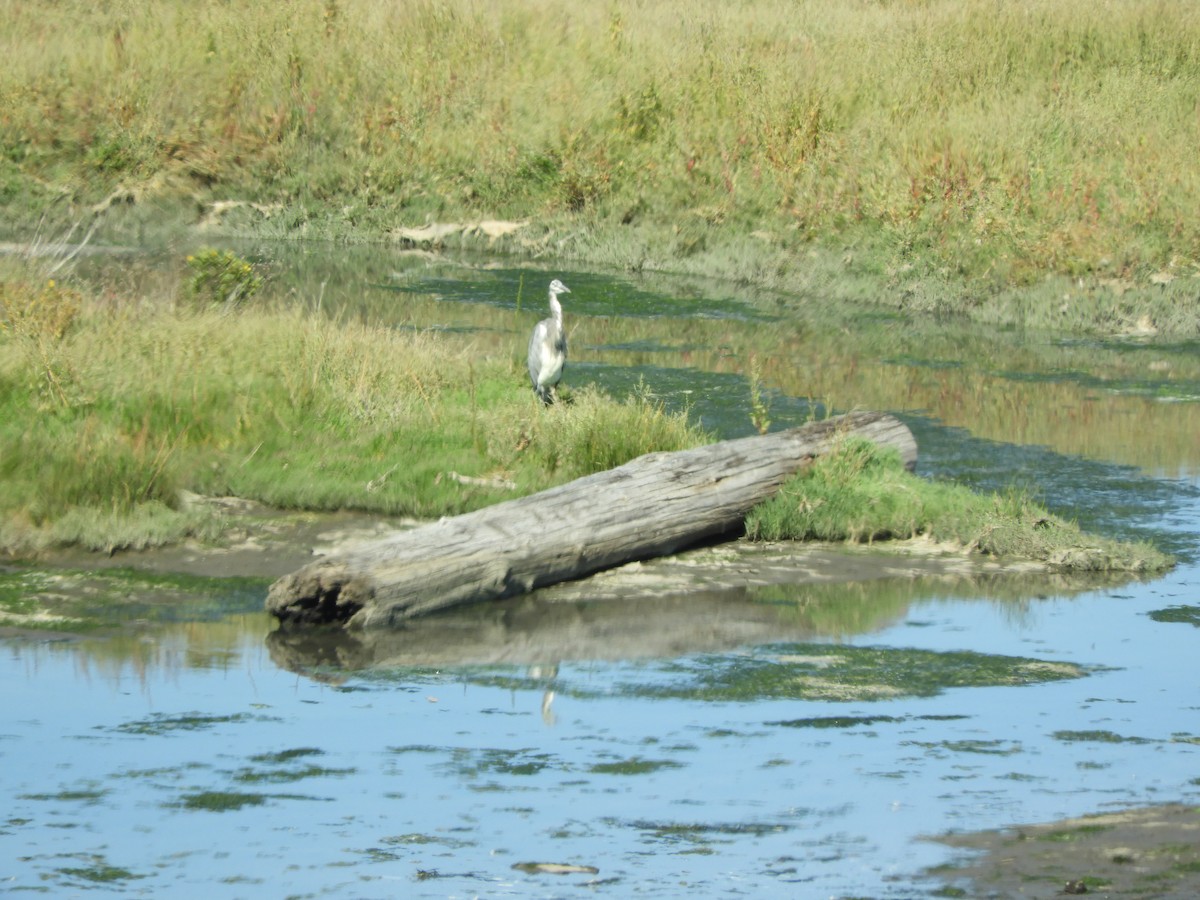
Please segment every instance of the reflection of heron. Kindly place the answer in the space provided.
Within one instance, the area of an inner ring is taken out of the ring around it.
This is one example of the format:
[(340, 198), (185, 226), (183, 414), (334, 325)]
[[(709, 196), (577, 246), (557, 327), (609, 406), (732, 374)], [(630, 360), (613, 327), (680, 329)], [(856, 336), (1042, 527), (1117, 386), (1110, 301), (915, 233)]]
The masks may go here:
[(528, 668), (528, 676), (532, 679), (546, 682), (546, 684), (541, 703), (541, 713), (544, 724), (551, 726), (556, 725), (557, 717), (551, 708), (556, 695), (552, 687), (560, 669), (557, 662), (546, 666), (535, 665)]
[(549, 303), (551, 316), (538, 322), (531, 336), (528, 349), (528, 367), (533, 389), (543, 403), (549, 405), (555, 401), (555, 387), (561, 378), (567, 352), (567, 342), (562, 320), (562, 308), (557, 295), (571, 292), (560, 280), (554, 279), (549, 286)]

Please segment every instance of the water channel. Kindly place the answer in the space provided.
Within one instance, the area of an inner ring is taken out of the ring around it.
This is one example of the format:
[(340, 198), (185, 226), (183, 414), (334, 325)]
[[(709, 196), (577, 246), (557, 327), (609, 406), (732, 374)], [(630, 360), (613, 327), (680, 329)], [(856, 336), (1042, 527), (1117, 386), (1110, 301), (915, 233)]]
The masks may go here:
[[(692, 280), (623, 276), (361, 248), (251, 247), (243, 251), (271, 267), (273, 289), (297, 303), (410, 328), (470, 332), (483, 351), (521, 354), (528, 330), (545, 309), (544, 284), (557, 275), (569, 284), (570, 385), (594, 383), (619, 396), (640, 381), (668, 404), (685, 405), (721, 438), (749, 434), (746, 370), (753, 356), (766, 390), (774, 429), (848, 407), (890, 410), (912, 427), (920, 448), (919, 474), (996, 490), (1018, 485), (1095, 533), (1151, 540), (1181, 561), (1163, 578), (1103, 583), (1032, 577), (901, 579), (715, 591), (680, 597), (544, 602), (536, 598), (445, 617), (370, 648), (306, 648), (279, 638), (261, 608), (267, 581), (194, 582), (176, 614), (131, 638), (21, 638), (0, 643), (6, 714), (0, 730), (0, 886), (6, 893), (196, 897), (921, 897), (939, 887), (920, 873), (956, 855), (929, 837), (1200, 798), (1200, 500), (1200, 348), (1132, 340), (1080, 341), (843, 309)], [(570, 658), (539, 658), (539, 629), (580, 628), (579, 652)], [(621, 654), (620, 628), (665, 634), (657, 653)], [(169, 278), (169, 258), (140, 264), (128, 277)], [(715, 641), (699, 637), (705, 617), (736, 622)]]

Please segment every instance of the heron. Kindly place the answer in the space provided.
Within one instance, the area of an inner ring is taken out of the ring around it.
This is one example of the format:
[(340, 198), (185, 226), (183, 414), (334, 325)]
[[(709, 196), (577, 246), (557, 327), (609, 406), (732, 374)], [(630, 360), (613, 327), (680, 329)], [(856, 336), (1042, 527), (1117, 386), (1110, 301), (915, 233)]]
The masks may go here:
[(567, 342), (562, 319), (562, 309), (558, 295), (571, 292), (560, 280), (554, 279), (549, 286), (549, 304), (551, 316), (538, 322), (534, 329), (529, 342), (527, 361), (533, 389), (544, 405), (551, 405), (555, 400), (555, 387), (561, 378), (567, 354)]

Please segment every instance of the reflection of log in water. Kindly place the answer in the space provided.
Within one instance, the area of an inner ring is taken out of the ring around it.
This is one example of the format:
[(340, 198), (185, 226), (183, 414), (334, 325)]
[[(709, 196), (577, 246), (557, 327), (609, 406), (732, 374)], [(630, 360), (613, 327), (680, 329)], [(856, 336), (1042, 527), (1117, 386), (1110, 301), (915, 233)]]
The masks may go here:
[(800, 551), (741, 544), (692, 553), (647, 564), (635, 564), (590, 580), (555, 586), (520, 598), (466, 607), (407, 621), (391, 629), (282, 628), (267, 635), (271, 658), (283, 668), (335, 683), (356, 670), (474, 665), (549, 666), (566, 661), (665, 658), (758, 645), (869, 633), (901, 620), (913, 602), (941, 598), (974, 599), (1002, 604), (1013, 616), (1023, 616), (1034, 598), (1064, 596), (1114, 583), (1112, 574), (1094, 573), (1073, 577), (1037, 571), (1011, 572), (989, 560), (958, 555), (916, 558), (816, 547)]
[(746, 588), (655, 597), (637, 596), (593, 602), (563, 602), (532, 595), (499, 603), (470, 607), (409, 621), (392, 629), (277, 629), (267, 637), (272, 660), (285, 669), (301, 672), (418, 666), (553, 664), (565, 660), (606, 660), (669, 657), (771, 642), (809, 639), (816, 633), (808, 615), (798, 614), (796, 606), (757, 602)]

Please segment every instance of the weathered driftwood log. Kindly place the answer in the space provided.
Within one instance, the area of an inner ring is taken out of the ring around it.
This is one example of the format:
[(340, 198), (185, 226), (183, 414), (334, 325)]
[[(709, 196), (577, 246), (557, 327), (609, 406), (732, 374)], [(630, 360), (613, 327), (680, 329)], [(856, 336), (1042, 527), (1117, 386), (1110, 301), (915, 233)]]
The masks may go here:
[(272, 584), (265, 605), (284, 624), (342, 623), (354, 627), (384, 626), (460, 604), (509, 597), (631, 561), (670, 554), (701, 541), (741, 530), (745, 514), (803, 466), (827, 451), (843, 436), (852, 435), (897, 448), (908, 466), (915, 464), (916, 444), (906, 425), (882, 413), (854, 413), (782, 432), (722, 442), (685, 451), (646, 454), (626, 464), (539, 493), (412, 529), (310, 564)]

